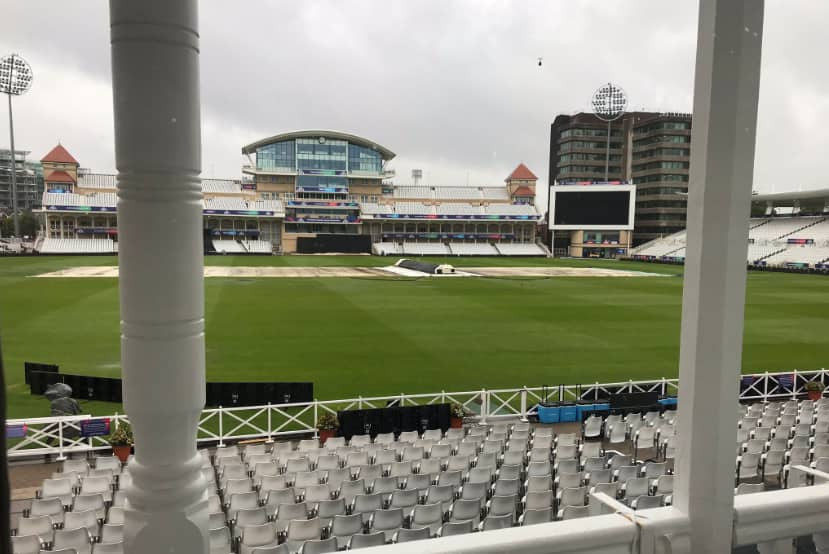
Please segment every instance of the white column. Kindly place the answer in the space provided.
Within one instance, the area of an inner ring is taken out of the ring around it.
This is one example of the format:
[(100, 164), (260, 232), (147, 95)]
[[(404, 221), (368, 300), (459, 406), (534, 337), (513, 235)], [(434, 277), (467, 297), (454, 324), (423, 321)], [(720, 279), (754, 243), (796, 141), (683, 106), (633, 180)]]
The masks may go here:
[(701, 0), (696, 65), (688, 214), (688, 231), (681, 330), (677, 480), (673, 504), (690, 518), (692, 552), (730, 552), (732, 543), (734, 460), (739, 369), (741, 365), (748, 228), (752, 186), (764, 0)]
[(129, 554), (172, 552), (179, 554), (208, 552), (207, 492), (195, 441), (198, 422), (205, 399), (204, 318), (200, 172), (201, 166), (199, 77), (199, 47), (196, 0), (110, 0), (116, 163), (118, 170), (118, 206), (122, 366), (125, 408), (132, 424), (136, 441), (136, 458), (130, 466), (134, 484), (127, 492), (125, 551)]

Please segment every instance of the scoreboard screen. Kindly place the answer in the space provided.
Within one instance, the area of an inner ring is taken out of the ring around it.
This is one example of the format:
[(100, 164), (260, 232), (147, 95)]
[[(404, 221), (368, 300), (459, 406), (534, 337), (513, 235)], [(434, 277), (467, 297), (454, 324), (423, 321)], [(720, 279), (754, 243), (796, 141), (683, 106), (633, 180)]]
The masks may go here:
[(605, 230), (618, 229), (633, 229), (635, 201), (634, 197), (635, 191), (633, 186), (619, 185), (621, 186), (556, 186), (551, 188), (551, 211), (553, 215), (551, 228), (555, 230), (580, 230), (587, 229)]

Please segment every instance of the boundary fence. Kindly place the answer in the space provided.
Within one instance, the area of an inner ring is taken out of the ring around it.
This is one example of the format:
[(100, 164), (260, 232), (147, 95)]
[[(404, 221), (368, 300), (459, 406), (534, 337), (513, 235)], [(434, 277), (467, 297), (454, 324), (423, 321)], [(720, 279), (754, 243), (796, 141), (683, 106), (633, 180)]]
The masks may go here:
[[(356, 409), (381, 408), (391, 404), (402, 406), (454, 403), (462, 405), (472, 420), (481, 423), (503, 419), (525, 419), (537, 413), (537, 404), (544, 400), (562, 402), (599, 402), (616, 393), (657, 392), (663, 397), (677, 396), (679, 391), (678, 379), (663, 379), (651, 380), (534, 387), (395, 395), (255, 406), (210, 408), (202, 411), (197, 434), (197, 443), (223, 445), (227, 443), (253, 439), (285, 439), (299, 435), (317, 435), (316, 422), (321, 414)], [(84, 420), (107, 420), (111, 430), (128, 420), (126, 414), (117, 414), (106, 416), (81, 415), (77, 416), (12, 419), (7, 420), (8, 458), (50, 455), (56, 455), (59, 460), (66, 458), (67, 454), (109, 449), (107, 435), (83, 436)], [(746, 402), (769, 401), (801, 397), (806, 394), (806, 382), (820, 382), (825, 390), (829, 387), (829, 371), (822, 369), (807, 371), (796, 370), (785, 372), (741, 375), (739, 400)]]

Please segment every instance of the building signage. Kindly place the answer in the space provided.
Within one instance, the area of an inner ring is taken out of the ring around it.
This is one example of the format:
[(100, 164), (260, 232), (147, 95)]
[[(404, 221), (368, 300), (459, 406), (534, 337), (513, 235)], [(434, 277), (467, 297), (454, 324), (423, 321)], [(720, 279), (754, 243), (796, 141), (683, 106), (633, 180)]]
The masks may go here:
[(78, 206), (46, 205), (46, 211), (62, 211), (85, 212), (116, 212), (117, 208), (113, 206)]
[(299, 169), (299, 175), (329, 176), (346, 176), (346, 170), (338, 170), (316, 169)]
[(441, 220), (504, 220), (533, 221), (537, 220), (537, 216), (523, 215), (456, 215), (434, 214), (409, 214), (394, 213), (390, 214), (380, 214), (374, 215), (375, 219), (418, 219)]
[(207, 209), (203, 209), (203, 215), (232, 215), (253, 216), (274, 217), (276, 213), (273, 211), (245, 210), (227, 210)]
[(361, 222), (359, 218), (351, 216), (298, 216), (300, 217), (292, 216), (288, 216), (285, 218), (286, 222), (307, 223), (352, 223), (357, 224)]
[(99, 436), (104, 436), (110, 433), (110, 418), (100, 418), (98, 419), (94, 419), (84, 420), (80, 422), (81, 436), (85, 438)]
[(9, 439), (13, 439), (24, 438), (27, 433), (27, 424), (6, 424), (6, 437)]
[(437, 239), (448, 240), (452, 239), (469, 240), (514, 240), (515, 234), (483, 233), (383, 233), (381, 237), (385, 240), (389, 239), (393, 240), (398, 239), (404, 240), (409, 239), (413, 240), (418, 239)]
[(332, 201), (328, 202), (324, 201), (303, 201), (291, 200), (286, 204), (290, 207), (315, 207), (317, 206), (330, 208), (349, 209), (359, 209), (359, 204), (355, 202), (340, 202)]

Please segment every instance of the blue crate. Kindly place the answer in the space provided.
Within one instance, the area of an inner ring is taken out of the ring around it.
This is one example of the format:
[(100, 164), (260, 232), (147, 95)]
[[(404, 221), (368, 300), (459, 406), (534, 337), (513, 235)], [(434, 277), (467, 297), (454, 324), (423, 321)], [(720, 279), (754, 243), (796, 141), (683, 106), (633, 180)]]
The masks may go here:
[(669, 397), (662, 399), (658, 400), (659, 404), (664, 408), (669, 408), (676, 407), (677, 405), (677, 398), (675, 397)]
[(560, 414), (561, 408), (556, 406), (557, 407), (547, 407), (538, 405), (537, 410), (539, 421), (541, 423), (558, 423), (560, 420)]
[(596, 409), (594, 404), (580, 404), (576, 406), (577, 412), (577, 421), (583, 421), (588, 414), (592, 413)]
[(561, 413), (560, 414), (559, 421), (563, 423), (570, 422), (575, 422), (580, 421), (578, 418), (578, 406), (574, 405), (567, 405), (560, 408)]

